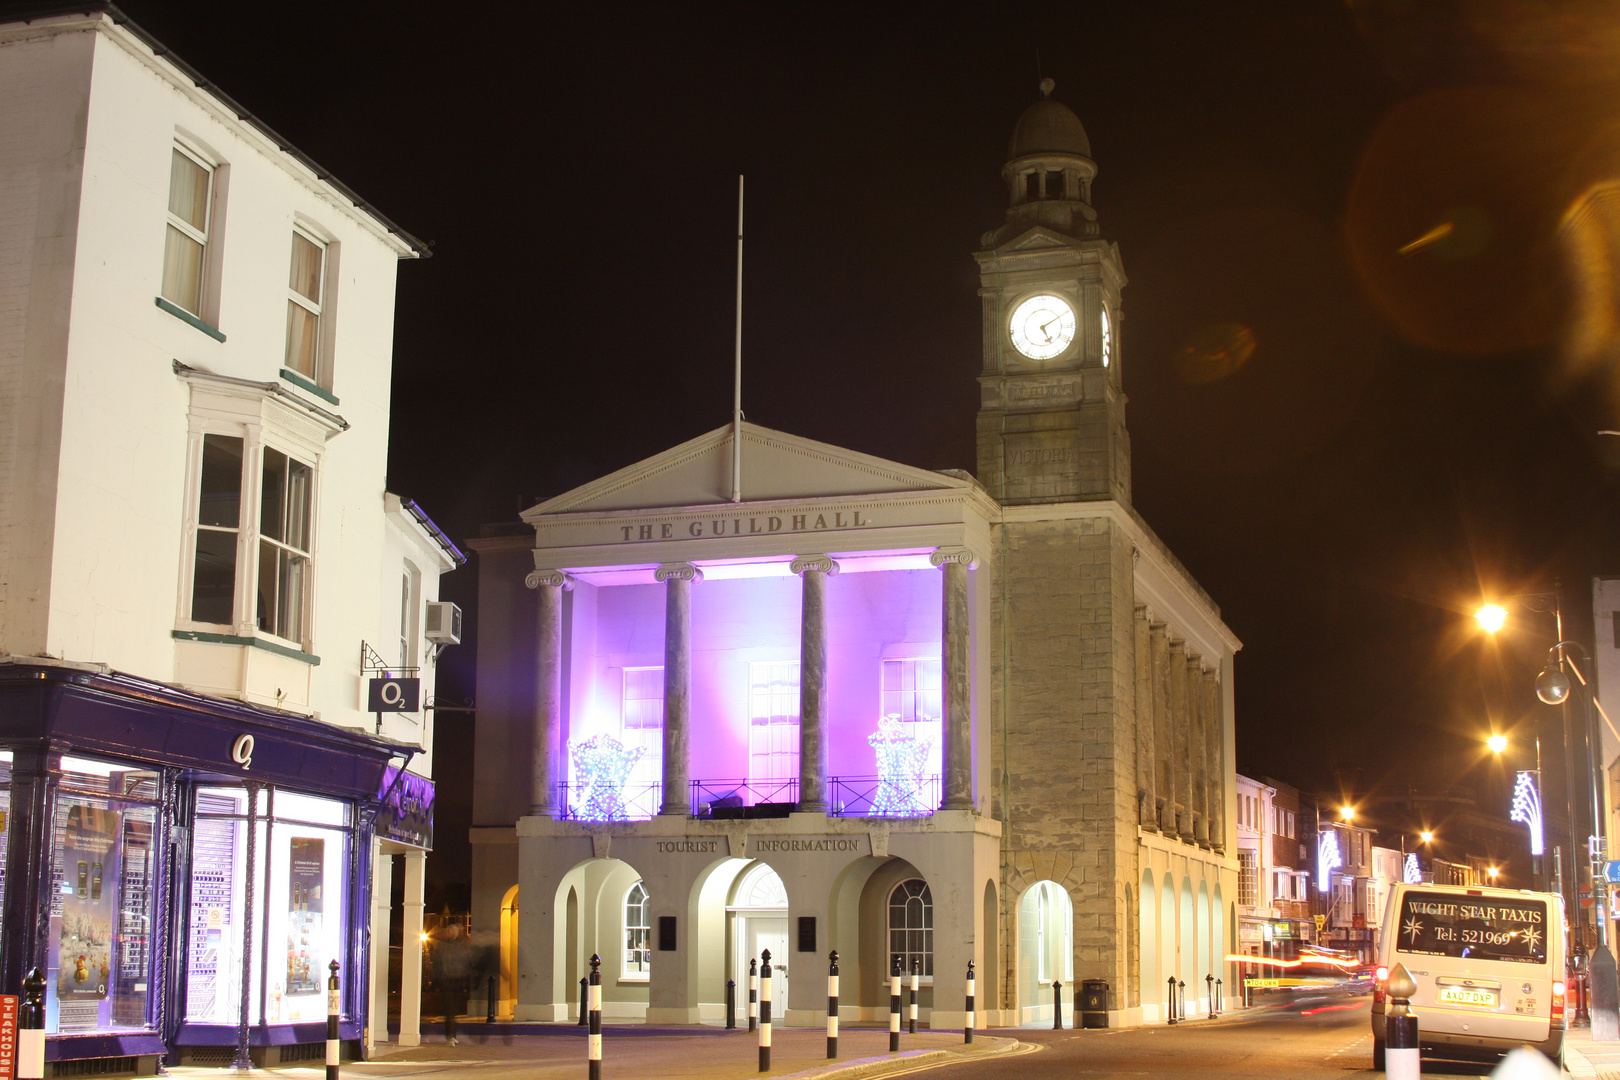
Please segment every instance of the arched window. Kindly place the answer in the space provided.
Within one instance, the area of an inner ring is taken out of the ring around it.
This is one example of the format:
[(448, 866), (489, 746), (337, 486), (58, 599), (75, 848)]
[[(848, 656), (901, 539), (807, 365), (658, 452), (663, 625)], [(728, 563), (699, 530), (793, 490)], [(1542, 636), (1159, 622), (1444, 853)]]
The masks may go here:
[(909, 975), (913, 969), (913, 961), (920, 961), (922, 976), (933, 977), (933, 916), (931, 892), (927, 883), (919, 879), (908, 879), (895, 886), (890, 895), (888, 911), (890, 964), (894, 955), (900, 955), (903, 973)]
[(649, 895), (642, 882), (638, 881), (630, 888), (625, 901), (625, 936), (626, 944), (623, 967), (624, 975), (647, 976), (650, 971), (650, 930)]

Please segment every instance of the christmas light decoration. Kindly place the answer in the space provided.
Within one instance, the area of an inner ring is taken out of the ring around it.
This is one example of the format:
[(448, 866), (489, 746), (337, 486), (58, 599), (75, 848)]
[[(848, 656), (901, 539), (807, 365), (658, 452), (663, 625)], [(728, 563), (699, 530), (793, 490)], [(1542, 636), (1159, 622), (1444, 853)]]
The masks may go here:
[(872, 801), (871, 816), (913, 817), (930, 815), (933, 808), (925, 804), (922, 798), (924, 774), (932, 744), (932, 738), (917, 736), (912, 730), (926, 725), (901, 722), (897, 713), (881, 718), (876, 732), (869, 736), (869, 743), (876, 752), (879, 785)]
[(1318, 839), (1318, 872), (1319, 890), (1325, 892), (1331, 887), (1331, 874), (1334, 869), (1341, 867), (1343, 863), (1336, 831), (1330, 828), (1321, 832)]
[(1403, 883), (1416, 884), (1422, 883), (1422, 873), (1417, 854), (1413, 852), (1406, 855), (1403, 870)]
[(1531, 854), (1536, 856), (1543, 855), (1542, 809), (1537, 774), (1533, 771), (1519, 771), (1517, 777), (1510, 812), (1510, 820), (1526, 824), (1529, 832), (1529, 845)]
[(623, 795), (623, 788), (632, 770), (645, 751), (644, 747), (627, 748), (616, 739), (606, 734), (596, 734), (585, 740), (570, 742), (570, 748), (579, 796), (573, 808), (573, 815), (577, 820), (598, 821), (625, 821), (628, 817)]

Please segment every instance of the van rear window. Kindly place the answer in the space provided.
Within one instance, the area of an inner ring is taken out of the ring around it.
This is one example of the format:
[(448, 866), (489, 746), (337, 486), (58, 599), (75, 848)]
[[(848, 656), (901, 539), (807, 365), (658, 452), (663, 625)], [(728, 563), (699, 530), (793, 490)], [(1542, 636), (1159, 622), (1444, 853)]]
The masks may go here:
[(1397, 950), (1402, 952), (1459, 958), (1545, 964), (1547, 955), (1548, 906), (1544, 900), (1409, 891), (1404, 894), (1397, 931)]

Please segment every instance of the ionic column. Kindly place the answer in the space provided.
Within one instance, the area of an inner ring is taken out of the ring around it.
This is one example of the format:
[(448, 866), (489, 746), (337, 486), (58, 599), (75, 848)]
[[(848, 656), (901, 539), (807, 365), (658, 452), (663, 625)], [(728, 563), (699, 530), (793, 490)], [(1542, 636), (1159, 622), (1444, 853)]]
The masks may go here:
[(1182, 839), (1193, 840), (1189, 731), (1187, 671), (1184, 641), (1170, 640), (1168, 645), (1169, 717), (1173, 739), (1171, 769), (1175, 811), (1175, 830)]
[(1189, 652), (1187, 656), (1187, 666), (1189, 730), (1189, 760), (1191, 767), (1191, 795), (1190, 804), (1195, 839), (1201, 844), (1209, 843), (1208, 798), (1208, 744), (1206, 724), (1203, 664), (1201, 657)]
[(690, 607), (691, 584), (702, 579), (702, 571), (688, 563), (669, 563), (656, 568), (655, 580), (666, 585), (666, 608), (664, 654), (663, 785), (661, 815), (691, 816), (689, 787), (690, 691), (691, 674)]
[(1135, 607), (1135, 616), (1133, 624), (1135, 651), (1136, 775), (1139, 805), (1138, 820), (1143, 827), (1155, 828), (1157, 824), (1156, 805), (1154, 724), (1150, 616), (1145, 604)]
[(941, 810), (973, 809), (970, 650), (970, 634), (967, 572), (978, 564), (969, 550), (940, 548), (929, 557), (932, 564), (943, 569), (942, 685), (944, 709), (944, 793)]
[(1224, 818), (1225, 799), (1224, 742), (1224, 720), (1222, 708), (1221, 687), (1217, 668), (1203, 674), (1202, 687), (1205, 703), (1206, 733), (1208, 744), (1208, 814), (1210, 843), (1216, 850), (1224, 850), (1226, 838)]
[(1167, 627), (1165, 623), (1150, 620), (1149, 625), (1153, 715), (1154, 719), (1155, 799), (1155, 816), (1158, 827), (1163, 833), (1172, 834), (1176, 831), (1172, 772), (1173, 738), (1169, 716), (1169, 680)]
[(802, 578), (800, 688), (800, 740), (798, 804), (801, 812), (825, 812), (827, 808), (826, 777), (827, 719), (826, 710), (827, 660), (827, 629), (825, 603), (827, 578), (838, 573), (839, 565), (825, 554), (796, 557), (789, 570)]
[(531, 757), (531, 815), (553, 817), (557, 816), (556, 785), (559, 770), (557, 760), (561, 727), (561, 697), (562, 594), (572, 588), (572, 580), (559, 569), (534, 570), (526, 576), (525, 585), (537, 591), (536, 688)]

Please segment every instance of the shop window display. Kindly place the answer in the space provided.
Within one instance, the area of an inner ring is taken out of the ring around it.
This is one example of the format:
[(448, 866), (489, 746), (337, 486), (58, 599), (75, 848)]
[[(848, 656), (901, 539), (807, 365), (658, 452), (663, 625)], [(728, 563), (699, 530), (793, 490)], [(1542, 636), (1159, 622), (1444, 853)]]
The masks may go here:
[[(343, 956), (349, 834), (349, 808), (342, 802), (278, 790), (258, 795), (252, 948), (248, 970), (252, 1014), (272, 1024), (317, 1021), (326, 1017), (325, 984), (327, 963)], [(245, 900), (247, 791), (241, 788), (198, 788), (192, 856), (185, 1017), (193, 1022), (235, 1024), (240, 1014), (243, 971), (242, 952)]]
[(64, 757), (53, 825), (52, 895), (47, 980), (47, 1031), (76, 1033), (150, 1028), (151, 929), (154, 923), (155, 833), (159, 787), (156, 774), (91, 759)]

